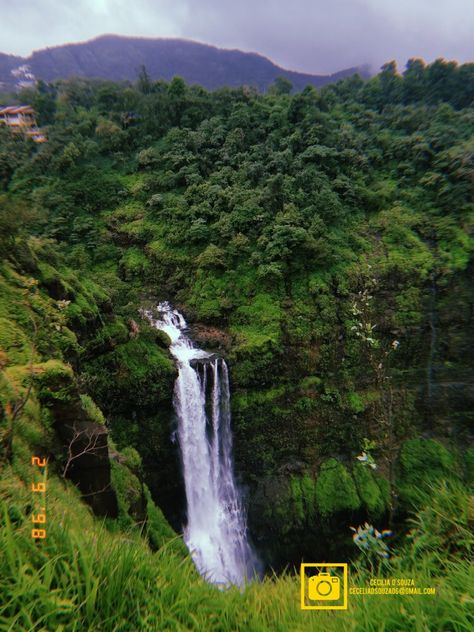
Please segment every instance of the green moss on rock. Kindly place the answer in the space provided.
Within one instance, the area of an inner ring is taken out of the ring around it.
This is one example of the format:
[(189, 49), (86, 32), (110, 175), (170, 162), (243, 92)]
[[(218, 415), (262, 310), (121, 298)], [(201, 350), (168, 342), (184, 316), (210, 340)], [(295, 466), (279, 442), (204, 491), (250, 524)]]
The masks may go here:
[(105, 425), (105, 419), (103, 414), (99, 407), (95, 403), (90, 396), (85, 394), (80, 395), (81, 404), (83, 409), (86, 413), (90, 420), (100, 425)]
[(361, 502), (353, 479), (345, 466), (334, 458), (330, 458), (321, 465), (320, 471), (316, 481), (316, 495), (317, 503), (320, 513), (325, 517), (340, 511), (352, 511), (360, 508)]
[(155, 341), (158, 346), (163, 349), (167, 349), (169, 348), (171, 344), (171, 340), (169, 336), (164, 331), (160, 330), (156, 330), (155, 335)]
[(145, 516), (142, 495), (142, 486), (138, 478), (124, 465), (116, 461), (111, 461), (111, 478), (113, 487), (116, 493), (118, 505), (118, 522), (123, 529), (134, 525), (138, 522), (143, 522)]
[(163, 400), (168, 400), (172, 392), (176, 371), (174, 364), (167, 354), (156, 345), (143, 339), (139, 336), (119, 345), (112, 351), (90, 361), (87, 366), (87, 371), (94, 379), (94, 397), (100, 402), (115, 400), (115, 409), (117, 413), (117, 405), (125, 405), (130, 401), (132, 393), (134, 405), (157, 407), (157, 403)]
[(0, 349), (6, 352), (7, 356), (7, 364), (15, 365), (18, 364), (25, 364), (29, 361), (31, 352), (31, 346), (25, 333), (12, 321), (5, 318), (0, 318)]
[(315, 481), (308, 473), (301, 476), (295, 476), (291, 477), (290, 482), (291, 495), (293, 514), (293, 521), (294, 526), (300, 527), (312, 522), (315, 518), (317, 509), (316, 500)]
[(188, 553), (187, 549), (181, 537), (178, 537), (167, 521), (161, 510), (153, 501), (148, 487), (144, 484), (143, 487), (144, 496), (146, 501), (147, 525), (147, 533), (151, 546), (156, 549), (160, 548), (165, 544), (171, 541), (171, 548), (183, 557), (187, 557)]
[(58, 272), (53, 266), (46, 262), (39, 262), (38, 267), (39, 273), (39, 279), (44, 285), (48, 286), (55, 282), (60, 283), (61, 281), (60, 277)]
[(361, 463), (357, 463), (353, 469), (353, 475), (356, 485), (358, 493), (363, 504), (370, 515), (376, 517), (381, 515), (386, 508), (386, 500), (381, 488), (377, 483), (376, 478), (371, 469)]
[(292, 500), (295, 523), (300, 527), (305, 521), (305, 515), (303, 497), (300, 481), (299, 477), (292, 477), (290, 480), (290, 484)]
[(365, 410), (365, 405), (363, 399), (358, 393), (352, 392), (347, 395), (348, 404), (350, 409), (353, 413), (360, 413)]
[(76, 398), (77, 394), (77, 389), (74, 380), (73, 371), (71, 367), (58, 360), (49, 360), (46, 362), (33, 365), (33, 372), (34, 380), (38, 388), (38, 393), (40, 400), (50, 404), (58, 401), (63, 402)]

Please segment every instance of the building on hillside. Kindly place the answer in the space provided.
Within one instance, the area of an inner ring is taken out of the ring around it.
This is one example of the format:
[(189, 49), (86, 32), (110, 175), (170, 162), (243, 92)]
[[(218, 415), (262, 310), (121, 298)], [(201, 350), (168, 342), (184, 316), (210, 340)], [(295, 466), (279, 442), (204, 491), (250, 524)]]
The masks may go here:
[(14, 133), (22, 133), (30, 137), (36, 142), (46, 142), (46, 137), (43, 131), (37, 126), (35, 113), (32, 107), (28, 105), (20, 105), (14, 106), (0, 107), (0, 123), (6, 124)]

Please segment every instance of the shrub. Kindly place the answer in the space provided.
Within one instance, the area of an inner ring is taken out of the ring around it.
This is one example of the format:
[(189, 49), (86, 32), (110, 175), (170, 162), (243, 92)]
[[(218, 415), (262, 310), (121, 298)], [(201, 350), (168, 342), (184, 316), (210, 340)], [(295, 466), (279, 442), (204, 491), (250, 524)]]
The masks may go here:
[(126, 460), (126, 464), (131, 470), (136, 471), (140, 469), (142, 464), (142, 460), (140, 455), (136, 449), (129, 446), (121, 450), (121, 454)]
[(427, 485), (435, 483), (436, 481), (452, 477), (455, 473), (454, 467), (455, 461), (454, 456), (441, 444), (435, 440), (418, 438), (406, 441), (403, 445), (400, 454), (400, 471), (398, 485), (400, 499), (406, 503), (416, 503), (420, 490), (426, 489)]

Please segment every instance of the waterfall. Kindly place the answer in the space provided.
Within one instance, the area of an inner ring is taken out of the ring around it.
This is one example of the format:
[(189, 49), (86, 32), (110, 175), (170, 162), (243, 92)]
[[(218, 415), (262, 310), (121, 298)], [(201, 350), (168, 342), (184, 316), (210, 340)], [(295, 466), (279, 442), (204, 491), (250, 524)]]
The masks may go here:
[(154, 320), (150, 312), (144, 312), (155, 327), (167, 333), (171, 340), (170, 350), (176, 361), (179, 371), (174, 390), (174, 406), (178, 420), (178, 435), (185, 485), (187, 508), (187, 524), (184, 530), (184, 539), (199, 572), (211, 583), (225, 585), (234, 584), (241, 585), (256, 572), (257, 561), (247, 538), (246, 516), (235, 482), (233, 470), (229, 379), (227, 365), (223, 359), (195, 347), (186, 333), (187, 325), (182, 315), (167, 303), (161, 303), (158, 307), (162, 320)]

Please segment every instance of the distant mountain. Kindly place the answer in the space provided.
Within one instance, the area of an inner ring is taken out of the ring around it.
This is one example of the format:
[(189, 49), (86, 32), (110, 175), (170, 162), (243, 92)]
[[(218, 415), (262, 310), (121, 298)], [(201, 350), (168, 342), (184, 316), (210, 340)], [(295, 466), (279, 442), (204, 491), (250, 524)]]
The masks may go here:
[(322, 86), (358, 72), (363, 76), (368, 76), (367, 67), (357, 67), (346, 69), (331, 75), (313, 75), (282, 69), (260, 54), (224, 49), (188, 40), (176, 39), (125, 37), (113, 35), (104, 35), (87, 42), (63, 45), (33, 52), (27, 59), (0, 53), (0, 87), (18, 87), (31, 81), (31, 76), (48, 81), (73, 77), (103, 78), (113, 80), (136, 80), (139, 67), (144, 64), (152, 80), (169, 80), (178, 74), (189, 84), (197, 83), (210, 90), (225, 86), (234, 87), (244, 85), (252, 85), (264, 92), (278, 76), (286, 76), (298, 91), (307, 85)]

